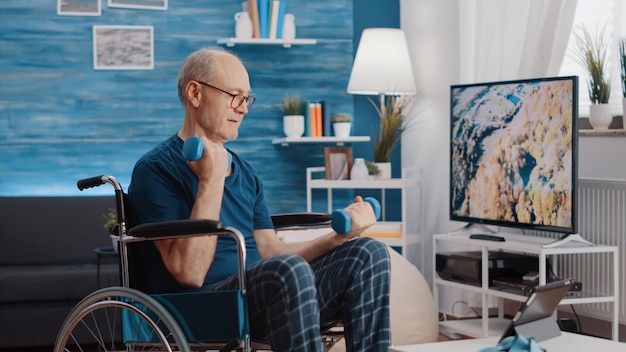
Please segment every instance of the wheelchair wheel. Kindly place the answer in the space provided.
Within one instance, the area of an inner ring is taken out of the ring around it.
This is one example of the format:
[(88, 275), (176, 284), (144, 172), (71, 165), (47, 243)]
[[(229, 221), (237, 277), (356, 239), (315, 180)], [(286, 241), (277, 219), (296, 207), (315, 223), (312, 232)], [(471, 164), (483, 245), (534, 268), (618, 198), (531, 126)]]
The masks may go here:
[(170, 313), (159, 303), (151, 297), (139, 291), (122, 287), (109, 287), (94, 292), (82, 300), (70, 313), (63, 324), (57, 337), (53, 352), (92, 351), (181, 351), (186, 352), (190, 351), (185, 335)]

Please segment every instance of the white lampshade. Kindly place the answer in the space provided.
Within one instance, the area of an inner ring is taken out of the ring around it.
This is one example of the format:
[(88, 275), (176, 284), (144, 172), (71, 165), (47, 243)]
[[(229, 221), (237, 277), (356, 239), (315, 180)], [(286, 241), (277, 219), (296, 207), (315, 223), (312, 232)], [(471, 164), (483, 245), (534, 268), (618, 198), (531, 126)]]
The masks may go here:
[(363, 31), (357, 51), (348, 85), (347, 92), (352, 94), (373, 95), (413, 95), (416, 91), (413, 72), (409, 53), (404, 33), (401, 29), (389, 28), (370, 28)]

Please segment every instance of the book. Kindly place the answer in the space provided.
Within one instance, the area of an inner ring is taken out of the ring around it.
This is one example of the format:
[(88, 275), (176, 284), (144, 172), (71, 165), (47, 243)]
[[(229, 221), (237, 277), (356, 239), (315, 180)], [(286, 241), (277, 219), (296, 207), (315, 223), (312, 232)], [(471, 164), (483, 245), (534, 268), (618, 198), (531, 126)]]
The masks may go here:
[(322, 137), (323, 135), (322, 122), (322, 112), (321, 103), (317, 102), (314, 104), (315, 128), (315, 137)]
[(311, 131), (310, 136), (312, 137), (316, 137), (317, 135), (317, 123), (315, 109), (315, 102), (309, 102), (309, 118), (311, 127)]
[(304, 130), (303, 136), (308, 137), (310, 137), (312, 128), (311, 127), (311, 118), (310, 111), (309, 102), (305, 101), (302, 104), (302, 106), (301, 111), (304, 116), (305, 128), (305, 132)]
[(270, 0), (257, 0), (258, 10), (259, 21), (260, 37), (263, 38), (269, 38), (269, 20)]
[(282, 0), (281, 0), (279, 6), (278, 17), (277, 21), (276, 36), (277, 39), (282, 39), (283, 23), (286, 5), (286, 1)]
[(253, 38), (260, 38), (259, 14), (258, 9), (258, 4), (257, 0), (247, 0), (248, 6), (248, 11), (250, 15), (253, 27)]
[(329, 103), (327, 100), (323, 100), (319, 103), (321, 103), (322, 117), (322, 128), (323, 136), (332, 136), (332, 125), (330, 111)]
[(281, 1), (279, 0), (273, 0), (271, 1), (270, 10), (270, 15), (269, 38), (272, 39), (276, 39), (277, 37), (277, 33), (278, 17)]

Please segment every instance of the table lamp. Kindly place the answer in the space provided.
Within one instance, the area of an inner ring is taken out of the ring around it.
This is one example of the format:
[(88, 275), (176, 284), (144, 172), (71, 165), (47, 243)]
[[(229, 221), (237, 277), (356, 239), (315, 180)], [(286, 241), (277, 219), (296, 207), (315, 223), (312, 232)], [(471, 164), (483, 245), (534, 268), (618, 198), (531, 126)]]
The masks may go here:
[[(357, 50), (347, 89), (347, 93), (363, 95), (378, 95), (380, 100), (380, 106), (376, 106), (374, 101), (370, 99), (381, 119), (380, 134), (374, 145), (374, 162), (389, 162), (391, 152), (400, 138), (403, 131), (406, 114), (411, 107), (412, 101), (400, 100), (399, 96), (415, 96), (416, 89), (410, 57), (404, 33), (401, 29), (391, 28), (368, 28), (363, 31)], [(391, 100), (385, 97), (392, 96)]]
[(389, 28), (368, 28), (363, 31), (357, 51), (351, 73), (347, 89), (347, 93), (365, 95), (414, 95), (416, 90), (410, 57), (404, 33), (401, 29)]

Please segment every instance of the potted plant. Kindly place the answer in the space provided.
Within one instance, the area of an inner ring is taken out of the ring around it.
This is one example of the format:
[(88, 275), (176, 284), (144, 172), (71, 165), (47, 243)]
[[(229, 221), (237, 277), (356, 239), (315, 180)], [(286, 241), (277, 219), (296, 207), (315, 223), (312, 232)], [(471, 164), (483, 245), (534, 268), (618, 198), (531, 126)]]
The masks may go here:
[(334, 136), (345, 138), (350, 136), (351, 127), (352, 123), (352, 117), (345, 113), (337, 113), (331, 117), (331, 121), (333, 126)]
[(370, 99), (370, 101), (375, 108), (379, 117), (380, 123), (379, 135), (374, 140), (374, 149), (373, 160), (377, 165), (380, 170), (380, 178), (391, 178), (391, 165), (390, 163), (391, 155), (395, 147), (400, 140), (407, 126), (409, 116), (408, 114), (413, 106), (414, 96), (405, 95), (403, 96), (382, 96), (380, 107), (378, 106)]
[(588, 71), (588, 92), (591, 103), (589, 118), (590, 122), (594, 128), (601, 129), (607, 129), (612, 121), (612, 117), (608, 103), (611, 89), (610, 82), (607, 71), (608, 41), (605, 35), (605, 28), (599, 29), (594, 36), (582, 25), (575, 29), (574, 33), (576, 44), (574, 55), (579, 64)]
[(619, 41), (619, 54), (620, 72), (622, 79), (622, 124), (626, 128), (626, 119), (623, 118), (626, 114), (626, 37), (622, 37)]
[(301, 113), (301, 101), (299, 96), (292, 96), (286, 95), (281, 103), (280, 108), (283, 113), (283, 129), (286, 136), (294, 138), (301, 137), (305, 128), (304, 117)]

